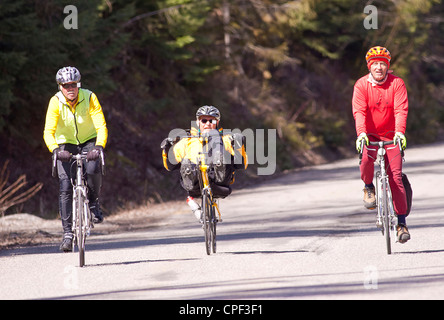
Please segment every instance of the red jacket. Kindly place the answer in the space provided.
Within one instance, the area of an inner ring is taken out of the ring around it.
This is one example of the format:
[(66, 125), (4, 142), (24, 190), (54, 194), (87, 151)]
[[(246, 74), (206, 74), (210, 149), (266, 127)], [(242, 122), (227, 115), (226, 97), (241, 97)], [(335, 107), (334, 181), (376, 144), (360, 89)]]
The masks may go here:
[(387, 79), (382, 85), (375, 85), (368, 81), (369, 75), (364, 76), (355, 83), (352, 103), (353, 109), (353, 113), (358, 137), (361, 133), (374, 134), (378, 135), (380, 140), (381, 138), (393, 139), (394, 132), (398, 132), (405, 133), (408, 110), (408, 100), (406, 87), (402, 79), (389, 73)]

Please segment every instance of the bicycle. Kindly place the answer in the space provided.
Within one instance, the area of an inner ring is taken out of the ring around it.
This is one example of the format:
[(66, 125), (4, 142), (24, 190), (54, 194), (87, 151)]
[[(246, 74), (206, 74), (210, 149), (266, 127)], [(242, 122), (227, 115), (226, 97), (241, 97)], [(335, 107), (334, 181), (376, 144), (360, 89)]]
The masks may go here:
[[(394, 145), (391, 149), (399, 147), (401, 156), (404, 157), (404, 153), (401, 145), (401, 141), (399, 140), (395, 143), (392, 141), (369, 141), (369, 146), (377, 146), (378, 149), (367, 148), (368, 150), (377, 151), (378, 162), (379, 166), (379, 171), (376, 172), (375, 179), (376, 183), (375, 192), (377, 207), (377, 219), (376, 224), (377, 228), (381, 230), (382, 234), (385, 238), (386, 242), (387, 254), (391, 254), (391, 236), (397, 240), (396, 232), (397, 218), (393, 204), (392, 195), (389, 183), (389, 177), (386, 171), (385, 159), (386, 149), (383, 147), (390, 145)], [(364, 145), (364, 141), (361, 142), (360, 163), (362, 158)]]
[[(89, 207), (87, 181), (85, 177), (83, 166), (83, 161), (86, 160), (86, 154), (77, 154), (70, 157), (74, 160), (71, 165), (71, 172), (74, 165), (76, 166), (76, 174), (74, 179), (74, 175), (71, 174), (71, 183), (73, 187), (72, 214), (72, 229), (74, 237), (73, 242), (73, 252), (77, 244), (79, 255), (79, 266), (82, 267), (85, 265), (85, 247), (86, 237), (90, 235), (90, 231), (94, 228), (93, 217)], [(105, 165), (103, 152), (101, 152), (99, 157), (101, 161), (102, 176), (105, 174)], [(56, 165), (57, 161), (57, 157), (56, 154), (53, 158), (53, 176), (55, 176)]]
[[(198, 175), (199, 184), (201, 192), (201, 200), (202, 220), (204, 232), (205, 246), (207, 255), (211, 255), (211, 251), (215, 254), (217, 249), (216, 240), (216, 231), (218, 222), (222, 222), (221, 213), (219, 209), (217, 196), (215, 196), (213, 188), (217, 188), (222, 195), (225, 191), (223, 186), (212, 185), (210, 181), (210, 174), (214, 167), (207, 162), (208, 154), (208, 140), (211, 135), (200, 135), (196, 136), (188, 135), (186, 136), (180, 136), (176, 137), (176, 141), (182, 138), (193, 138), (202, 139), (203, 149), (199, 154), (196, 160), (198, 172), (201, 172)], [(218, 160), (214, 165), (218, 166), (223, 164)]]

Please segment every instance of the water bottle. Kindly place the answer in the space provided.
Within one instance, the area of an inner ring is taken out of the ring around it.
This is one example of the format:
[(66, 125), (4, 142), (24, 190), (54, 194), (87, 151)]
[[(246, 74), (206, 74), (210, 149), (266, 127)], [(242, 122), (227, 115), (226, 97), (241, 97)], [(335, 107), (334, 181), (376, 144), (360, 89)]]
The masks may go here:
[(196, 203), (193, 197), (189, 196), (187, 198), (187, 202), (190, 207), (192, 210), (196, 218), (199, 220), (201, 219), (201, 209), (198, 203)]

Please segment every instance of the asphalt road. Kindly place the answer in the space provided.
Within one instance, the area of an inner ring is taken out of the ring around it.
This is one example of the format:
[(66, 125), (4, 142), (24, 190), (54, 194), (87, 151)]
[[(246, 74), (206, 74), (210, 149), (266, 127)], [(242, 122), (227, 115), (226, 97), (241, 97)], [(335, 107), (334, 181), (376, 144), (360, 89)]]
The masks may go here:
[(425, 146), (406, 150), (404, 170), (408, 175), (414, 191), (413, 209), (407, 220), (412, 238), (407, 244), (392, 244), (393, 255), (387, 255), (383, 235), (375, 228), (375, 213), (362, 208), (362, 184), (359, 178), (358, 159), (351, 159), (297, 171), (253, 187), (235, 191), (220, 204), (224, 222), (218, 225), (218, 253), (207, 257), (204, 247), (202, 229), (184, 202), (183, 210), (165, 216), (163, 226), (125, 233), (105, 235), (93, 235), (87, 240), (86, 267), (78, 268), (78, 253), (61, 254), (53, 244), (0, 251), (0, 299), (255, 299), (444, 299), (444, 144)]

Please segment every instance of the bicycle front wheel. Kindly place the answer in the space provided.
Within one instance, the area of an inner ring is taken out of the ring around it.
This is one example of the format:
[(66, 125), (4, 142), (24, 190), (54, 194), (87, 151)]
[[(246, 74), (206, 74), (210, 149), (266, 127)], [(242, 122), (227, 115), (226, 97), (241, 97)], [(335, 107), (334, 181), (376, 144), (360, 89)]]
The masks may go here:
[(388, 201), (389, 201), (387, 193), (388, 193), (387, 187), (388, 189), (388, 184), (387, 180), (384, 180), (383, 183), (383, 221), (384, 233), (386, 242), (387, 254), (391, 254), (391, 238), (390, 236), (391, 230), (390, 215)]
[(211, 235), (212, 249), (213, 253), (216, 253), (216, 227), (217, 223), (216, 216), (215, 207), (213, 206), (211, 206), (211, 220), (210, 227)]
[(210, 198), (208, 194), (204, 194), (202, 198), (202, 206), (203, 214), (202, 212), (204, 226), (203, 224), (205, 240), (205, 244), (207, 255), (211, 255), (211, 247), (212, 239), (211, 232), (212, 234), (211, 227), (211, 211), (212, 209), (211, 202)]
[(77, 229), (77, 244), (79, 252), (79, 267), (83, 267), (85, 263), (85, 239), (84, 226), (85, 222), (84, 211), (84, 200), (83, 196), (79, 190), (78, 192), (76, 208), (77, 207), (78, 224)]

